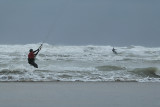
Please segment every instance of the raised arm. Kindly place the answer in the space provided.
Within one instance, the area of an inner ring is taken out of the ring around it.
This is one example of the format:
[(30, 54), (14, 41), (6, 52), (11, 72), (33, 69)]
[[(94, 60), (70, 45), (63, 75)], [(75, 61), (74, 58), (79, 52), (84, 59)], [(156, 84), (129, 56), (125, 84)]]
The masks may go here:
[(41, 44), (39, 48), (37, 50), (33, 51), (35, 56), (38, 54), (41, 49), (43, 44)]

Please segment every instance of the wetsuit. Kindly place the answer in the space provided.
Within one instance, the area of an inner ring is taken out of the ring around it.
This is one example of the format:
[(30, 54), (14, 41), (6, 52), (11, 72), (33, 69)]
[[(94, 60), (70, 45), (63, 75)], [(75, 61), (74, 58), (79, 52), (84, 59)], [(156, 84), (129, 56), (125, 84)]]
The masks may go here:
[(117, 50), (113, 48), (113, 50), (112, 48), (113, 53), (117, 54), (118, 53), (114, 50)]
[(35, 66), (33, 67), (38, 68), (38, 66), (35, 62), (35, 58), (38, 53), (40, 50), (41, 49), (36, 49), (38, 50), (33, 51), (28, 54), (28, 62), (29, 64)]

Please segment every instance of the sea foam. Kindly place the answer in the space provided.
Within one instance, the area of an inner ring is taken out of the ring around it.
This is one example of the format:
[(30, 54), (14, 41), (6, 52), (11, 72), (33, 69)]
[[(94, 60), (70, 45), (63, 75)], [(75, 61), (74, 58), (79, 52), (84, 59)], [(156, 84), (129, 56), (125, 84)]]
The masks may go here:
[(38, 69), (33, 67), (28, 64), (27, 60), (29, 49), (36, 49), (40, 46), (39, 42), (38, 44), (14, 45), (0, 45), (0, 81), (126, 81), (149, 82), (160, 82), (160, 70), (159, 66), (160, 60), (160, 48), (158, 47), (152, 48), (140, 46), (116, 47), (115, 47), (118, 54), (114, 54), (112, 51), (113, 46), (95, 46), (91, 45), (83, 46), (63, 46), (51, 45), (44, 42), (43, 47), (36, 58), (36, 62), (39, 67)]

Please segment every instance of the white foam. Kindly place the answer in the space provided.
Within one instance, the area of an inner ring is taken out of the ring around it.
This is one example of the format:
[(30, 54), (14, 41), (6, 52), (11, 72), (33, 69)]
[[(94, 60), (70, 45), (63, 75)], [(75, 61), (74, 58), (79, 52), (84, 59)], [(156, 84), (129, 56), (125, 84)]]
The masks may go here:
[(56, 80), (67, 81), (118, 81), (116, 80), (123, 81), (131, 81), (133, 80), (141, 82), (146, 82), (150, 81), (155, 82), (160, 81), (159, 78), (141, 78), (133, 74), (126, 72), (126, 70), (113, 71), (109, 72), (105, 71), (100, 71), (95, 67), (100, 66), (109, 65), (114, 66), (118, 66), (127, 68), (127, 70), (136, 68), (137, 67), (147, 67), (149, 66), (158, 67), (160, 58), (159, 53), (160, 48), (150, 48), (141, 46), (121, 47), (115, 47), (118, 53), (116, 56), (112, 51), (113, 46), (91, 46), (93, 45), (85, 46), (60, 46), (50, 45), (45, 43), (42, 49), (37, 57), (36, 62), (40, 67), (35, 71), (35, 69), (27, 63), (27, 57), (29, 49), (31, 48), (35, 50), (40, 46), (40, 43), (36, 44), (16, 45), (0, 45), (0, 71), (6, 70), (17, 71), (22, 72), (22, 74), (15, 74), (11, 73), (7, 74), (0, 74), (0, 81), (52, 81)]

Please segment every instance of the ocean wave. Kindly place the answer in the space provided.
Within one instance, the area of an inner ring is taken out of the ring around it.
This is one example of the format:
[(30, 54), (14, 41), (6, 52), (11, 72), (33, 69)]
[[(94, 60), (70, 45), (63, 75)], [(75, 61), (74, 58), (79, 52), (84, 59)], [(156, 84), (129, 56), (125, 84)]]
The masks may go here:
[(150, 82), (160, 82), (160, 71), (159, 64), (160, 60), (159, 53), (160, 48), (150, 48), (141, 46), (137, 46), (115, 47), (118, 53), (117, 55), (112, 52), (112, 46), (95, 46), (91, 45), (85, 46), (60, 46), (48, 44), (44, 43), (42, 49), (36, 58), (36, 62), (39, 66), (38, 70), (34, 68), (28, 64), (27, 59), (28, 52), (30, 48), (36, 49), (39, 47), (40, 43), (36, 44), (16, 45), (0, 45), (0, 81), (127, 81)]
[[(70, 70), (60, 71), (56, 71), (41, 69), (35, 69), (31, 70), (23, 69), (14, 69), (16, 70), (2, 69), (0, 72), (0, 81), (20, 81), (25, 82), (48, 81), (85, 81), (83, 82), (90, 81), (104, 81), (124, 82), (160, 82), (160, 76), (156, 74), (157, 70), (158, 69), (153, 67), (147, 68), (137, 68), (131, 71), (126, 71), (126, 68), (120, 67), (108, 66), (104, 66), (104, 68), (102, 67), (104, 71), (100, 70), (90, 70), (92, 71), (84, 70)], [(109, 72), (106, 72), (107, 71)]]
[(115, 66), (109, 65), (105, 65), (107, 66), (100, 66), (96, 67), (98, 70), (103, 71), (111, 71), (122, 70), (126, 70), (126, 68), (125, 67)]
[(133, 70), (128, 72), (131, 72), (139, 76), (146, 77), (156, 78), (160, 78), (160, 75), (156, 74), (156, 73), (158, 70), (158, 68), (154, 67), (150, 67), (146, 68), (136, 68)]
[(28, 72), (24, 69), (17, 69), (13, 70), (7, 69), (4, 69), (0, 70), (0, 75), (4, 75), (15, 74), (13, 75), (18, 74), (25, 74), (23, 73)]

